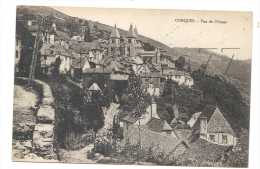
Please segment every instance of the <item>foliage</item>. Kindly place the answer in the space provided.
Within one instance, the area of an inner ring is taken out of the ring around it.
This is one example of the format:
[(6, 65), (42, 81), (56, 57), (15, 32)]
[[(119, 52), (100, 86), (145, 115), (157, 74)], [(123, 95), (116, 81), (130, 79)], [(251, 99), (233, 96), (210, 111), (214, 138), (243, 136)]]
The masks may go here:
[[(16, 33), (19, 37), (20, 36), (22, 44), (21, 49), (20, 57), (21, 55), (21, 57), (18, 64), (19, 70), (27, 77), (29, 76), (31, 64), (33, 52), (34, 43), (35, 39), (31, 34), (23, 25), (21, 22), (17, 22), (16, 25)], [(37, 62), (35, 72), (36, 76), (38, 74), (40, 74), (40, 61), (41, 57), (40, 53), (38, 53), (37, 58)], [(42, 47), (42, 41), (41, 43), (40, 41), (38, 50), (39, 49)]]
[(90, 28), (89, 24), (87, 28), (85, 28), (84, 42), (92, 42), (93, 40), (93, 39), (91, 35)]
[(69, 35), (69, 36), (73, 36), (75, 34), (79, 33), (79, 29), (81, 25), (81, 24), (73, 19), (69, 19), (71, 20), (66, 20), (65, 23), (65, 27), (69, 32), (68, 31)]
[(123, 92), (123, 94), (120, 105), (121, 105), (123, 111), (134, 111), (139, 118), (144, 112), (146, 112), (147, 105), (150, 105), (151, 99), (151, 97), (145, 90), (141, 85), (142, 83), (140, 76), (134, 74), (129, 77), (129, 83), (127, 88)]
[(51, 63), (51, 67), (52, 67), (51, 71), (54, 76), (60, 73), (59, 70), (59, 66), (60, 68), (61, 61), (60, 57), (58, 57), (56, 58), (54, 63)]
[(143, 45), (143, 49), (146, 51), (154, 51), (155, 49), (154, 45), (153, 45), (149, 43), (144, 43)]
[(176, 68), (180, 70), (184, 70), (183, 69), (186, 64), (186, 60), (185, 57), (181, 56), (176, 60), (175, 64)]
[[(206, 75), (202, 78), (201, 73), (198, 69), (192, 73), (192, 77), (197, 80), (193, 87), (189, 88), (184, 86), (180, 86), (175, 82), (169, 79), (166, 81), (162, 96), (156, 99), (158, 106), (158, 112), (165, 112), (168, 105), (178, 104), (177, 105), (180, 113), (188, 113), (189, 117), (194, 113), (201, 111), (205, 108), (207, 104), (216, 105), (227, 119), (231, 125), (233, 129), (238, 129), (241, 127), (248, 129), (249, 125), (249, 106), (244, 102), (242, 97), (240, 93), (235, 86), (231, 84), (226, 82), (222, 82), (219, 78)], [(170, 118), (165, 120), (170, 121)]]
[(96, 132), (104, 125), (104, 114), (102, 108), (103, 107), (104, 107), (102, 99), (103, 98), (100, 91), (91, 91), (93, 92), (88, 92), (90, 98), (89, 99), (85, 99), (84, 102), (83, 106), (81, 106), (81, 113), (84, 119), (86, 119), (87, 124), (87, 128), (92, 129)]

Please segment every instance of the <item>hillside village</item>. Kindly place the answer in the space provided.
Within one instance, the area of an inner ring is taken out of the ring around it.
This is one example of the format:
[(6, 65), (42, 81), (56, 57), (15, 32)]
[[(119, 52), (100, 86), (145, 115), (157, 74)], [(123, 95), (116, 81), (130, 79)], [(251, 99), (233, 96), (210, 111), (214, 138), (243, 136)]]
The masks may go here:
[[(127, 151), (124, 147), (137, 145), (140, 149), (153, 152), (156, 157), (154, 158), (158, 159), (157, 153), (164, 153), (162, 164), (183, 165), (182, 161), (198, 161), (221, 162), (226, 164), (231, 159), (233, 154), (248, 151), (248, 146), (241, 146), (241, 141), (245, 132), (249, 133), (249, 130), (245, 129), (237, 130), (231, 122), (230, 124), (230, 118), (226, 118), (226, 113), (222, 113), (218, 105), (206, 104), (206, 106), (199, 108), (199, 112), (186, 113), (191, 111), (189, 110), (183, 111), (183, 105), (174, 101), (174, 91), (167, 96), (167, 90), (174, 90), (173, 87), (167, 87), (167, 84), (173, 84), (177, 85), (184, 91), (190, 91), (197, 92), (193, 86), (197, 83), (191, 71), (191, 65), (181, 57), (177, 57), (173, 56), (158, 46), (154, 46), (153, 50), (147, 50), (147, 42), (142, 42), (136, 25), (130, 24), (127, 34), (120, 34), (116, 24), (107, 39), (99, 38), (93, 36), (93, 29), (97, 29), (97, 25), (92, 28), (87, 24), (82, 24), (77, 34), (69, 36), (66, 32), (57, 29), (57, 25), (54, 21), (50, 27), (42, 29), (40, 37), (42, 43), (39, 49), (39, 72), (44, 77), (55, 77), (59, 75), (64, 75), (69, 82), (86, 92), (84, 98), (86, 103), (97, 95), (103, 98), (103, 96), (110, 97), (107, 105), (94, 105), (94, 107), (102, 108), (102, 112), (105, 116), (104, 120), (112, 129), (112, 135), (107, 134), (109, 130), (97, 133), (94, 143), (94, 148), (88, 152), (88, 158), (103, 160), (108, 163), (115, 163), (112, 155), (100, 147), (109, 144), (117, 144), (112, 148), (119, 154)], [(141, 103), (135, 103), (131, 110), (123, 107), (128, 104), (122, 102), (125, 96), (122, 91), (128, 90), (134, 80), (138, 85), (133, 87), (133, 95), (141, 91), (141, 96), (150, 101), (135, 98)], [(16, 33), (15, 71), (17, 75), (22, 74), (23, 70), (19, 69), (18, 63), (21, 57), (21, 47), (23, 43), (20, 35)], [(36, 20), (31, 19), (23, 21), (23, 26), (35, 37), (37, 33), (38, 26)], [(163, 97), (171, 100), (167, 106), (162, 109), (162, 105), (159, 100)], [(172, 118), (168, 118), (163, 115), (166, 107), (170, 108), (172, 113)], [(141, 159), (145, 161), (153, 162), (152, 158), (146, 156)], [(112, 105), (117, 105), (117, 109), (112, 109)], [(105, 158), (108, 153), (111, 158)], [(139, 83), (134, 79), (140, 79)], [(154, 159), (154, 163), (159, 163)], [(114, 135), (117, 135), (116, 140)]]

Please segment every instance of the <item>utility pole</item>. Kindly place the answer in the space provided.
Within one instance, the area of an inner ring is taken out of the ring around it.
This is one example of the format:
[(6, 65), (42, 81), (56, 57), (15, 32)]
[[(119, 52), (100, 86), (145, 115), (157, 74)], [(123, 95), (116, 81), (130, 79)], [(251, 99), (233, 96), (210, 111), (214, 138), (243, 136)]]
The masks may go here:
[(210, 55), (210, 56), (205, 67), (203, 72), (203, 76), (204, 76), (206, 69), (210, 60), (212, 55)]
[(224, 75), (226, 75), (227, 72), (233, 59), (234, 55), (234, 53), (230, 61), (228, 66)]
[(41, 39), (41, 35), (43, 20), (42, 16), (38, 15), (37, 14), (37, 18), (36, 18), (38, 21), (39, 26), (37, 32), (37, 36), (36, 34), (35, 40), (32, 59), (29, 76), (28, 83), (29, 86), (33, 84), (35, 72), (35, 70), (37, 62), (37, 57), (39, 45), (39, 43)]

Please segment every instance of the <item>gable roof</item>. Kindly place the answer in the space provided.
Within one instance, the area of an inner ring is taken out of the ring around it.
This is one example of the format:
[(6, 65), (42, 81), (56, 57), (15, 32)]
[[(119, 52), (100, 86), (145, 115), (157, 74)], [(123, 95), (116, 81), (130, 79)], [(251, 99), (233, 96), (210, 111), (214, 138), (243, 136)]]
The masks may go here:
[(56, 30), (53, 30), (54, 33), (60, 38), (67, 41), (70, 41), (70, 37), (64, 32)]
[(161, 133), (159, 132), (166, 131), (171, 131), (173, 130), (170, 125), (166, 122), (166, 120), (159, 119), (155, 118), (151, 118), (147, 123), (145, 127), (146, 129), (156, 132)]
[(200, 124), (200, 120), (197, 120), (201, 117), (203, 117), (207, 118), (208, 127), (207, 128), (208, 132), (223, 132), (231, 134), (235, 136), (235, 134), (233, 130), (225, 118), (216, 106), (209, 105), (208, 104), (197, 119), (192, 128), (195, 134), (198, 130), (199, 131)]
[[(183, 141), (177, 138), (172, 137), (162, 134), (155, 132), (142, 128), (140, 128), (140, 130), (141, 144), (142, 148), (156, 148), (157, 151), (162, 151), (168, 154), (174, 153), (179, 144), (184, 144), (187, 149), (188, 147), (188, 145)], [(126, 133), (126, 137), (120, 143), (124, 145), (126, 142), (128, 138), (130, 142), (130, 143), (134, 145), (134, 144), (138, 144), (139, 140), (139, 128), (134, 126)]]
[(188, 144), (189, 144), (189, 140), (188, 139), (190, 136), (192, 132), (192, 130), (180, 129), (174, 129), (174, 132), (178, 139), (179, 137), (179, 139), (184, 141)]
[(57, 55), (65, 56), (70, 57), (71, 55), (70, 56), (70, 51), (60, 47), (59, 47), (55, 50), (54, 54)]
[(227, 146), (220, 145), (212, 143), (202, 138), (200, 138), (195, 142), (190, 144), (190, 148), (181, 156), (183, 160), (190, 158), (193, 158), (197, 160), (207, 160), (214, 161), (218, 159), (224, 152), (227, 148)]
[(193, 127), (194, 124), (197, 120), (201, 114), (203, 112), (197, 112), (196, 114), (195, 112), (187, 123), (190, 127)]
[(89, 88), (88, 90), (91, 91), (100, 91), (101, 90), (97, 84), (98, 83), (93, 83)]
[(84, 65), (86, 61), (85, 57), (78, 57), (80, 58), (75, 58), (72, 62), (72, 63), (71, 67), (78, 68), (83, 68)]
[(122, 121), (126, 121), (132, 123), (132, 124), (136, 122), (138, 119), (132, 112), (129, 112), (128, 115), (124, 116), (126, 117), (121, 118)]

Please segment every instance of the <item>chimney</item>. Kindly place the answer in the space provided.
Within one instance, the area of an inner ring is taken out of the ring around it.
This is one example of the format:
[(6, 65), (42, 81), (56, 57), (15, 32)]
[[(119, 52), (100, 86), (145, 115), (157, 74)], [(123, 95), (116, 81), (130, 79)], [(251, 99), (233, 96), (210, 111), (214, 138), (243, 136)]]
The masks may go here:
[(157, 104), (154, 100), (154, 96), (152, 97), (151, 108), (151, 118), (155, 118), (160, 119), (157, 114)]
[(200, 118), (200, 127), (199, 132), (200, 130), (200, 135), (201, 137), (205, 137), (206, 139), (207, 135), (207, 117), (203, 117), (205, 116), (201, 117)]

